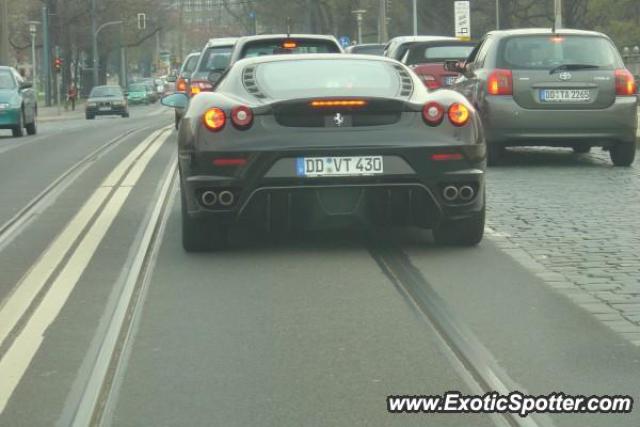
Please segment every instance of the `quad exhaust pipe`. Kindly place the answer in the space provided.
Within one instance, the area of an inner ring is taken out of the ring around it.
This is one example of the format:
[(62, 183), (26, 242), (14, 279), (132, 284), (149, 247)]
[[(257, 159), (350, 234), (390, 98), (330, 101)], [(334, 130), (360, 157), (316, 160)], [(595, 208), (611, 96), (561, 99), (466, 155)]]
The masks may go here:
[(475, 189), (469, 185), (463, 185), (459, 186), (453, 185), (448, 185), (443, 188), (442, 192), (442, 196), (444, 200), (451, 203), (456, 202), (468, 202), (473, 200), (476, 195)]
[(223, 190), (218, 193), (212, 190), (207, 190), (202, 193), (200, 197), (200, 201), (202, 205), (208, 208), (212, 208), (217, 205), (224, 207), (228, 207), (234, 204), (235, 200), (235, 196), (233, 192), (228, 190)]
[(465, 201), (469, 201), (473, 199), (475, 195), (475, 191), (474, 190), (471, 186), (465, 185), (460, 188), (459, 192), (459, 196), (460, 200)]
[(459, 192), (458, 188), (452, 185), (448, 185), (450, 186), (446, 186), (443, 190), (443, 197), (446, 201), (451, 202), (455, 201), (459, 196)]
[(230, 191), (226, 190), (219, 193), (219, 201), (222, 206), (227, 207), (233, 204), (235, 199), (234, 194)]
[(216, 193), (212, 191), (206, 191), (202, 193), (201, 200), (202, 204), (207, 207), (211, 207), (215, 205), (218, 201), (218, 197)]

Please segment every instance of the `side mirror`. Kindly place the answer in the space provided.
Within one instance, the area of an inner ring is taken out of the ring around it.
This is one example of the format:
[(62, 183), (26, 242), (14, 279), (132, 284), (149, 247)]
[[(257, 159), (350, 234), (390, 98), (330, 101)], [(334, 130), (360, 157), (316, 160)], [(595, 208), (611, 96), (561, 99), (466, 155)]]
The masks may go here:
[(168, 95), (161, 98), (161, 104), (168, 107), (174, 108), (178, 108), (183, 109), (187, 107), (189, 99), (186, 94), (182, 93), (173, 93), (175, 94)]
[(124, 93), (123, 91), (124, 97), (128, 97), (129, 93), (128, 91), (124, 91)]
[(175, 83), (177, 80), (177, 76), (175, 75), (169, 75), (168, 77), (167, 75), (166, 81), (169, 83)]
[(20, 84), (20, 89), (28, 89), (33, 87), (33, 83), (31, 82), (24, 82)]

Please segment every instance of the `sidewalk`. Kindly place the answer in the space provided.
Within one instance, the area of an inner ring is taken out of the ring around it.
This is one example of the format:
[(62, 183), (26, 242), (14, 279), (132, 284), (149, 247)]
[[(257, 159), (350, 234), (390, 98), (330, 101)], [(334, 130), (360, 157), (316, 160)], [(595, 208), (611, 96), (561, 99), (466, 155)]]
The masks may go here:
[(60, 114), (58, 114), (58, 110), (57, 106), (46, 107), (43, 103), (38, 106), (38, 122), (45, 122), (63, 120), (79, 119), (84, 118), (84, 107), (85, 101), (81, 99), (76, 105), (75, 111), (72, 111), (69, 105), (69, 109), (65, 112), (64, 104), (60, 106)]

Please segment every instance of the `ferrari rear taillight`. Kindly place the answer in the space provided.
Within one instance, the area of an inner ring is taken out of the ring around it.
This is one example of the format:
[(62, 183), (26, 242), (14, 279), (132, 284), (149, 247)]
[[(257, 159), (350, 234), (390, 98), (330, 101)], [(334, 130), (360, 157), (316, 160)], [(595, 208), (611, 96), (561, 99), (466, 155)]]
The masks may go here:
[(202, 92), (208, 92), (213, 91), (213, 85), (208, 81), (204, 81), (198, 80), (200, 81), (191, 81), (190, 85), (189, 86), (189, 92), (190, 96), (194, 96)]
[(513, 95), (513, 78), (511, 70), (495, 69), (489, 76), (487, 80), (487, 91), (489, 95)]
[(453, 125), (458, 127), (463, 126), (467, 123), (470, 117), (470, 112), (468, 108), (463, 104), (458, 103), (454, 103), (449, 106), (448, 112), (448, 116), (450, 121)]
[(436, 102), (428, 102), (423, 108), (422, 112), (423, 118), (426, 123), (431, 126), (437, 126), (443, 121), (445, 111), (443, 106)]
[(426, 75), (422, 75), (423, 80), (425, 85), (430, 89), (437, 89), (441, 86), (435, 76), (428, 74), (424, 74)]
[(221, 130), (224, 128), (226, 121), (226, 115), (224, 111), (219, 108), (215, 107), (207, 110), (204, 114), (202, 120), (204, 125), (210, 130), (216, 132)]
[(621, 96), (632, 96), (636, 94), (637, 88), (634, 76), (626, 69), (615, 69), (615, 79), (616, 95)]
[(237, 106), (231, 109), (231, 119), (233, 123), (237, 128), (242, 129), (246, 129), (252, 125), (253, 119), (253, 114), (252, 110), (248, 107), (244, 106)]
[(182, 78), (179, 78), (176, 84), (176, 91), (184, 93), (187, 92), (188, 86), (186, 80)]

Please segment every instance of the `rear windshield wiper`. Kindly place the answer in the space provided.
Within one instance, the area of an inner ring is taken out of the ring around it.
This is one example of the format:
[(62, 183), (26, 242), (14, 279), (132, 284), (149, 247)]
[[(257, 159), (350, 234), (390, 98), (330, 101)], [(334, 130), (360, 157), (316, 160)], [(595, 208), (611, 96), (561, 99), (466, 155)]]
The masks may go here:
[(601, 67), (597, 65), (587, 64), (562, 64), (553, 68), (549, 71), (549, 74), (553, 74), (557, 72), (557, 71), (566, 70), (570, 70), (593, 69), (597, 69)]

